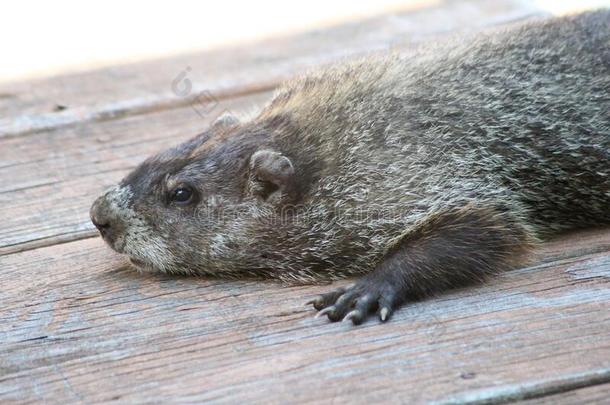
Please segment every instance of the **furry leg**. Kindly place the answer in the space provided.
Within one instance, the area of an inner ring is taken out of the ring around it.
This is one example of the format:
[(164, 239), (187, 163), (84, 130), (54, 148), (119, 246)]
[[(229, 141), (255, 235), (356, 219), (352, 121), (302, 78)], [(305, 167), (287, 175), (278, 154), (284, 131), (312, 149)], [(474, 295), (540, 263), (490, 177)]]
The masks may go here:
[(488, 276), (520, 264), (535, 241), (533, 234), (526, 225), (501, 208), (490, 208), (468, 205), (459, 209), (451, 209), (432, 215), (411, 231), (404, 234), (392, 245), (376, 268), (351, 287), (330, 292), (311, 301), (319, 312), (318, 316), (326, 315), (330, 321), (349, 320), (358, 325), (376, 311), (382, 322), (388, 320), (394, 310), (407, 300), (419, 299), (448, 289), (482, 281)]

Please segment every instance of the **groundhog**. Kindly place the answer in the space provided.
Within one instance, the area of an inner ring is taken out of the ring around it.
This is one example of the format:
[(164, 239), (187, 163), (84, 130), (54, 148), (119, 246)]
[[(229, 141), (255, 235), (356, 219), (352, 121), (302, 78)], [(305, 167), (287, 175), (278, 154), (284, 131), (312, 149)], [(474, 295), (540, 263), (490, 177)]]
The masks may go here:
[(400, 305), (451, 288), (486, 279), (489, 275), (524, 264), (530, 250), (538, 241), (565, 230), (610, 223), (610, 10), (604, 10), (566, 17), (544, 19), (452, 41), (425, 46), (413, 55), (376, 55), (320, 69), (285, 83), (257, 117), (242, 122), (226, 115), (197, 137), (144, 161), (117, 185), (97, 199), (91, 209), (91, 219), (113, 250), (128, 255), (135, 266), (143, 270), (237, 278), (271, 278), (293, 283), (327, 282), (354, 275), (363, 275), (353, 286), (328, 292), (310, 302), (332, 321), (344, 319), (358, 324), (375, 313), (385, 322)]

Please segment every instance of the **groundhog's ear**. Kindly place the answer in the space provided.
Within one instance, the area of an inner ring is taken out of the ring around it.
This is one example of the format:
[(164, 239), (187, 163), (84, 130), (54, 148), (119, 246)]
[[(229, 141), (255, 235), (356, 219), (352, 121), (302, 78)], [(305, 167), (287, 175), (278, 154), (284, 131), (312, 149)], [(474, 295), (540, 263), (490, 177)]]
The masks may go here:
[(221, 114), (214, 122), (212, 125), (213, 128), (218, 128), (233, 127), (239, 125), (239, 120), (234, 116), (227, 112)]
[(282, 154), (271, 150), (261, 150), (256, 152), (251, 156), (249, 166), (250, 175), (249, 178), (249, 190), (251, 194), (256, 195), (266, 200), (273, 198), (280, 197), (289, 192), (292, 184), (295, 171), (291, 160)]

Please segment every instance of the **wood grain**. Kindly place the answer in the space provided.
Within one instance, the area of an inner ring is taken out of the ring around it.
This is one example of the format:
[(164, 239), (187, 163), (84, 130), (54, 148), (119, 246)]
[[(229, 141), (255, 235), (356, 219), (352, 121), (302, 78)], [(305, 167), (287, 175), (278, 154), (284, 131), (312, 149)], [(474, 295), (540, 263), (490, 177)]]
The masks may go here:
[[(196, 98), (209, 95), (217, 100), (271, 89), (283, 80), (307, 69), (345, 57), (393, 48), (409, 48), (427, 39), (456, 30), (466, 31), (540, 15), (540, 11), (532, 2), (520, 0), (501, 0), (492, 2), (477, 0), (469, 2), (446, 1), (420, 10), (384, 15), (367, 20), (313, 31), (289, 37), (272, 39), (260, 43), (243, 45), (123, 66), (118, 66), (92, 71), (40, 80), (0, 85), (0, 138), (76, 125), (83, 122), (107, 120), (132, 114), (139, 114), (189, 104)], [(173, 83), (182, 73), (187, 73), (186, 78), (191, 82), (191, 90), (182, 96), (185, 82), (178, 80), (174, 90)], [(58, 110), (58, 106), (67, 108)]]
[[(564, 385), (592, 381), (610, 381), (610, 252), (584, 255), (574, 238), (599, 251), (610, 242), (610, 230), (583, 233), (557, 240), (538, 252), (545, 264), (504, 274), (486, 285), (452, 293), (404, 307), (386, 326), (373, 321), (359, 327), (317, 319), (303, 304), (312, 295), (327, 290), (329, 286), (285, 287), (273, 283), (237, 282), (138, 274), (97, 238), (67, 243), (0, 257), (0, 301), (0, 402), (37, 403), (103, 403), (118, 400), (131, 403), (171, 402), (260, 403), (369, 403), (383, 400), (390, 403), (416, 403), (499, 402), (554, 393)], [(558, 249), (573, 258), (551, 262)]]
[(593, 405), (605, 405), (609, 402), (610, 396), (610, 384), (601, 384), (567, 391), (556, 394), (519, 402), (520, 405), (531, 405), (535, 404), (548, 405), (554, 405), (560, 403), (564, 405), (580, 405), (584, 404)]

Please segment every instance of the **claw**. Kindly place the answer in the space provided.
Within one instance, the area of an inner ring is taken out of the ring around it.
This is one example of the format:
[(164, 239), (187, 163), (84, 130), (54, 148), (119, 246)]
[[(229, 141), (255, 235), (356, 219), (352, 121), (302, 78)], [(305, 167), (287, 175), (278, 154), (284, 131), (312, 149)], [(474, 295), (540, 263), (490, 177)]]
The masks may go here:
[(355, 317), (359, 317), (361, 315), (359, 310), (351, 310), (342, 320), (342, 322), (346, 322), (351, 320)]
[(382, 322), (384, 322), (386, 321), (388, 316), (389, 310), (387, 307), (383, 307), (380, 311), (379, 315)]
[(305, 304), (305, 306), (308, 306), (312, 304), (315, 309), (318, 310), (322, 309), (324, 306), (324, 298), (321, 296), (319, 296), (313, 299), (312, 299)]
[(315, 316), (315, 318), (318, 318), (323, 316), (335, 310), (337, 308), (333, 305), (325, 308), (318, 312)]

